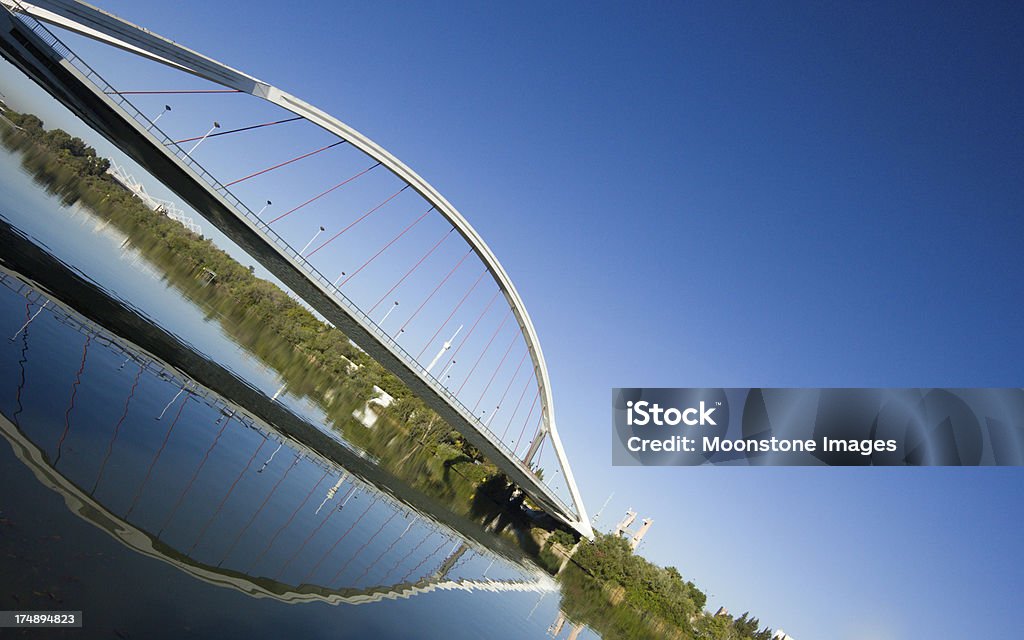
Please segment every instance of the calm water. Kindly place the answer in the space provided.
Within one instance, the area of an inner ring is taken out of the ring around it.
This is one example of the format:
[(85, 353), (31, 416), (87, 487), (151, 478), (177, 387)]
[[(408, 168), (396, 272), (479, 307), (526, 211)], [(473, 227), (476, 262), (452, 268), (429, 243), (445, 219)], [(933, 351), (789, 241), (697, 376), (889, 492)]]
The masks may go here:
[[(337, 439), (316, 402), (287, 393), (280, 376), (232, 341), (209, 308), (182, 294), (117, 231), (81, 207), (66, 205), (31, 180), (13, 154), (0, 150), (0, 211), (7, 234), (0, 288), (0, 520), (0, 610), (84, 610), (85, 630), (61, 632), (70, 637), (141, 638), (220, 637), (543, 637), (560, 612), (558, 584), (517, 554), (513, 545), (436, 506), (432, 500), (376, 471), (371, 459), (348, 446), (320, 453), (282, 435), (307, 423)], [(46, 290), (65, 267), (90, 281), (99, 291), (129, 304), (140, 334), (119, 336), (83, 317)], [(159, 333), (152, 323), (206, 356), (184, 358), (179, 370), (135, 345)], [(24, 247), (39, 247), (65, 264), (60, 268), (40, 269)], [(279, 402), (294, 429), (258, 419)], [(223, 396), (196, 382), (214, 380)]]

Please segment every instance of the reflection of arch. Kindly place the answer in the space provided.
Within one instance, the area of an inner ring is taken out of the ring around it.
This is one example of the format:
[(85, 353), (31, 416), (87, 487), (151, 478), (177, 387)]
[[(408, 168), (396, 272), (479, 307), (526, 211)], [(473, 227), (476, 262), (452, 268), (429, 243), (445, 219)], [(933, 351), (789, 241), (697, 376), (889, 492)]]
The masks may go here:
[[(181, 46), (174, 42), (87, 5), (69, 0), (39, 0), (34, 4), (11, 0), (0, 0), (7, 7), (99, 41), (230, 88), (264, 99), (303, 118), (351, 144), (378, 162), (416, 191), (453, 225), (488, 269), (509, 305), (518, 323), (532, 361), (538, 386), (542, 419), (538, 435), (533, 439), (522, 464), (499, 442), (481, 430), (475, 417), (440, 388), (417, 362), (401, 355), (385, 341), (380, 344), (452, 409), (453, 427), (463, 422), (474, 431), (477, 440), (472, 443), (494, 458), (511, 456), (510, 464), (500, 465), (524, 489), (536, 488), (530, 493), (588, 538), (593, 536), (586, 510), (556, 428), (553, 412), (553, 400), (548, 371), (535, 329), (523, 302), (509, 276), (489, 247), (459, 211), (431, 185), (393, 155), (362, 134), (331, 115), (273, 86)], [(528, 466), (549, 435), (576, 512), (567, 508), (546, 485), (533, 478)], [(212, 186), (202, 183), (203, 188), (214, 189), (209, 195), (226, 203), (230, 194), (219, 184)], [(371, 322), (357, 316), (348, 318), (359, 325)], [(376, 341), (372, 328), (365, 327), (365, 335)], [(409, 380), (393, 369), (408, 385)], [(155, 131), (150, 122), (147, 131)], [(201, 171), (189, 158), (189, 164)], [(328, 291), (314, 282), (315, 287)]]
[[(226, 424), (229, 416), (235, 428), (258, 432), (261, 441), (237, 476), (232, 486), (251, 468), (264, 446), (285, 439), (311, 463), (350, 481), (350, 489), (342, 495), (336, 491), (337, 501), (341, 506), (360, 490), (400, 511), (411, 511), (444, 534), (447, 544), (459, 537), (518, 566), (526, 559), (519, 550), (502, 539), (489, 535), (479, 523), (451, 512), (446, 504), (401, 482), (330, 437), (310, 438), (306, 428), (322, 433), (251, 388), (215, 363), (182, 346), (156, 326), (128, 311), (130, 321), (126, 322), (106, 304), (105, 294), (35, 249), (37, 254), (23, 264), (32, 272), (46, 276), (45, 281), (55, 286), (56, 291), (44, 293), (18, 275), (0, 266), (0, 285), (22, 297), (28, 302), (46, 308), (44, 317), (84, 336), (89, 335), (94, 343), (124, 359), (122, 367), (133, 361), (148, 375), (163, 381), (173, 389), (186, 388), (195, 402), (215, 409)], [(113, 328), (131, 339), (146, 338), (150, 352), (85, 318), (62, 301), (65, 296), (82, 309), (104, 309), (103, 317), (114, 318)], [(35, 246), (16, 236), (0, 220), (0, 244), (11, 248), (14, 254), (28, 256)], [(193, 551), (233, 490), (229, 487), (218, 507), (204, 525), (186, 555)], [(24, 341), (21, 366), (27, 362), (29, 335), (25, 329), (21, 334)], [(224, 396), (245, 400), (245, 407), (224, 401)], [(22, 374), (17, 396), (21, 397), (26, 378)], [(397, 582), (406, 583), (414, 572), (410, 571)], [(187, 367), (190, 377), (182, 377), (180, 370)], [(119, 426), (114, 421), (111, 442)], [(17, 421), (20, 409), (12, 415)], [(129, 388), (126, 403), (133, 393)], [(331, 515), (339, 512), (332, 507)]]
[(215, 585), (233, 588), (254, 597), (269, 597), (288, 603), (321, 601), (331, 603), (363, 604), (388, 599), (408, 598), (436, 590), (491, 591), (496, 592), (519, 591), (545, 592), (557, 590), (557, 586), (551, 578), (538, 571), (536, 580), (493, 580), (449, 579), (447, 574), (468, 547), (464, 544), (442, 564), (442, 569), (415, 581), (361, 588), (329, 589), (313, 585), (290, 586), (264, 578), (257, 578), (234, 571), (203, 564), (177, 551), (115, 515), (47, 463), (44, 453), (4, 416), (0, 414), (0, 432), (11, 445), (15, 454), (32, 472), (40, 483), (60, 494), (71, 511), (114, 537), (135, 551), (168, 563), (203, 581)]
[[(49, 436), (39, 439), (39, 445), (20, 431), (20, 427), (0, 416), (0, 431), (12, 444), (12, 448), (43, 484), (58, 491), (73, 511), (140, 552), (160, 558), (208, 582), (230, 586), (248, 593), (298, 602), (314, 599), (358, 603), (413, 595), (439, 589), (533, 590), (546, 588), (536, 580), (470, 580), (449, 578), (472, 545), (473, 552), (496, 541), (489, 538), (476, 538), (472, 531), (464, 532), (458, 521), (441, 523), (429, 505), (412, 500), (404, 502), (387, 491), (374, 490), (365, 480), (345, 470), (340, 476), (367, 488), (367, 493), (375, 496), (373, 503), (386, 504), (395, 516), (404, 513), (406, 520), (415, 513), (399, 540), (417, 523), (428, 531), (424, 540), (440, 537), (441, 543), (436, 551), (423, 556), (423, 560), (399, 579), (388, 582), (387, 578), (422, 545), (414, 547), (379, 578), (379, 584), (361, 588), (331, 589), (311, 584), (287, 585), (275, 577), (252, 578), (249, 568), (222, 569), (189, 557), (194, 546), (182, 553), (159, 538), (139, 529), (94, 500), (85, 488), (94, 483), (91, 474), (80, 481), (63, 477), (47, 459), (40, 447), (53, 445)], [(46, 307), (45, 321), (58, 323), (91, 339), (92, 343), (124, 359), (122, 367), (130, 361), (138, 362), (141, 370), (168, 383), (170, 389), (188, 386), (196, 405), (205, 404), (217, 412), (223, 430), (231, 422), (237, 429), (254, 430), (263, 435), (262, 442), (280, 437), (264, 431), (266, 426), (237, 409), (224, 406), (222, 400), (192, 380), (184, 379), (137, 348), (64, 307), (61, 302), (43, 295), (30, 284), (0, 268), (0, 285), (28, 301)], [(339, 473), (339, 467), (298, 443), (288, 446), (328, 473)], [(22, 368), (28, 361), (29, 333), (24, 330)], [(451, 546), (454, 540), (457, 546), (439, 559), (434, 558), (443, 546)], [(369, 566), (375, 566), (388, 555), (382, 552)], [(23, 374), (18, 389), (19, 398), (26, 381)], [(351, 583), (358, 585), (368, 572), (363, 573)], [(221, 432), (217, 432), (210, 447), (215, 445)], [(507, 559), (518, 564), (502, 551), (497, 552)], [(528, 575), (536, 572), (520, 566)], [(78, 359), (72, 359), (72, 366), (78, 366)], [(146, 465), (146, 459), (140, 459), (140, 467)], [(332, 506), (331, 515), (340, 512)], [(251, 459), (242, 472), (251, 467)]]

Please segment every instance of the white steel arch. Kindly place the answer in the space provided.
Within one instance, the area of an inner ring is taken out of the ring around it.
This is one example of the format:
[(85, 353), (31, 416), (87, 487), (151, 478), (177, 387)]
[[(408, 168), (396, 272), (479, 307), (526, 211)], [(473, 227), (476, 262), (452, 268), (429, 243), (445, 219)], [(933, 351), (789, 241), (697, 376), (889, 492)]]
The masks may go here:
[(541, 431), (530, 447), (523, 461), (531, 462), (545, 436), (550, 438), (577, 513), (581, 532), (588, 537), (593, 536), (586, 509), (556, 428), (550, 379), (534, 325), (516, 288), (493, 252), (461, 213), (436, 189), (409, 167), (372, 140), (328, 113), (280, 89), (86, 3), (75, 0), (37, 0), (33, 3), (16, 0), (0, 0), (14, 11), (27, 13), (35, 18), (224, 86), (264, 99), (305, 119), (351, 144), (381, 164), (415, 190), (444, 216), (467, 242), (488, 269), (507, 301), (518, 323), (530, 354), (538, 384), (542, 415)]

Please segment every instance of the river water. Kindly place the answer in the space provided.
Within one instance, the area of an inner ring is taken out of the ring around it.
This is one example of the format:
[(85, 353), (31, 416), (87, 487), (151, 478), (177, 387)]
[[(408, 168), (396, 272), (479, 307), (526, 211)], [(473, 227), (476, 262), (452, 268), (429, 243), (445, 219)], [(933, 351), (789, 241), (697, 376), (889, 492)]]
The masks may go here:
[[(15, 153), (0, 149), (0, 220), (5, 234), (0, 289), (0, 596), (0, 610), (82, 610), (85, 629), (50, 631), (50, 636), (131, 638), (232, 637), (506, 638), (543, 637), (559, 615), (559, 585), (506, 541), (390, 476), (376, 470), (373, 459), (325, 423), (325, 409), (302, 394), (291, 394), (281, 375), (234, 341), (211, 307), (182, 292), (122, 231), (35, 181)], [(313, 448), (290, 436), (311, 425), (327, 444)], [(95, 317), (104, 304), (119, 310), (111, 323)]]

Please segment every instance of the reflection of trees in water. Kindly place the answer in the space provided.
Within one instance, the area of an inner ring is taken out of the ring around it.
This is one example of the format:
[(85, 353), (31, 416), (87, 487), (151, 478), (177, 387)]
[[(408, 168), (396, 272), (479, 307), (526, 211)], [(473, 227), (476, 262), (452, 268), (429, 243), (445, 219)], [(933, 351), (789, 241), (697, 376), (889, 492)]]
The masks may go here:
[(577, 567), (570, 563), (559, 576), (562, 597), (560, 607), (569, 621), (584, 624), (599, 634), (603, 640), (661, 640), (665, 638), (688, 638), (679, 629), (674, 632), (663, 624), (659, 624), (631, 607), (614, 604), (616, 597), (613, 589), (604, 587)]

